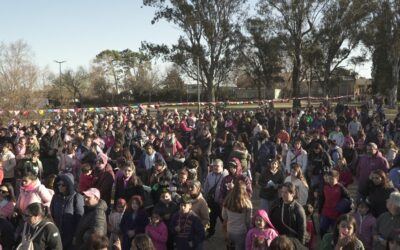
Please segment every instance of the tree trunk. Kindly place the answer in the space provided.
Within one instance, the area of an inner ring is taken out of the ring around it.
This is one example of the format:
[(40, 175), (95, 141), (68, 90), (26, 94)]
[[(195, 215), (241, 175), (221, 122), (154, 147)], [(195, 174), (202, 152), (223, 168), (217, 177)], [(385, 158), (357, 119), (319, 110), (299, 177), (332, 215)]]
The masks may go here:
[[(300, 83), (299, 83), (301, 67), (301, 55), (300, 42), (296, 42), (295, 55), (293, 66), (292, 79), (292, 83), (293, 93), (292, 98), (296, 98), (300, 97)], [(293, 108), (300, 108), (301, 106), (301, 101), (298, 99), (293, 99)]]
[(389, 98), (389, 103), (391, 109), (396, 108), (397, 102), (397, 96), (399, 80), (399, 66), (400, 58), (394, 58), (392, 62), (392, 88), (390, 89)]
[(209, 102), (215, 102), (215, 91), (213, 81), (207, 77), (207, 86), (206, 84), (207, 88), (206, 91), (207, 95), (206, 100)]

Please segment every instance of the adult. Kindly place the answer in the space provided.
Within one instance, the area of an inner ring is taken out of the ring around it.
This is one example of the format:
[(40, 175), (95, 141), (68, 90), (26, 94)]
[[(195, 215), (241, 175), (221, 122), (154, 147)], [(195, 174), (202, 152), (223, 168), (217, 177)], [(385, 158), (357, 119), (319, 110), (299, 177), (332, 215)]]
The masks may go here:
[(249, 196), (246, 190), (246, 186), (238, 180), (234, 186), (231, 192), (229, 193), (224, 201), (222, 211), (222, 217), (224, 221), (223, 228), (225, 236), (225, 240), (228, 248), (234, 246), (235, 250), (245, 250), (245, 241), (247, 232), (251, 226), (252, 210), (253, 206)]
[(284, 169), (286, 174), (290, 174), (291, 168), (291, 164), (296, 163), (300, 165), (302, 169), (302, 172), (305, 173), (307, 168), (308, 156), (306, 150), (303, 149), (301, 145), (301, 141), (298, 137), (298, 139), (295, 139), (295, 140), (292, 147), (288, 150), (285, 163), (285, 167)]
[(94, 180), (94, 185), (93, 187), (99, 190), (101, 194), (102, 200), (104, 200), (110, 208), (111, 201), (112, 189), (114, 182), (115, 176), (112, 168), (108, 162), (107, 163), (108, 158), (106, 154), (100, 153), (97, 158), (95, 163), (95, 167), (93, 172)]
[(319, 249), (324, 250), (349, 249), (358, 250), (364, 250), (363, 243), (356, 237), (357, 227), (356, 220), (349, 214), (345, 214), (338, 218), (337, 222), (332, 233), (326, 234), (323, 238)]
[(259, 133), (258, 138), (258, 140), (260, 140), (262, 144), (259, 147), (257, 146), (252, 149), (257, 151), (256, 152), (254, 159), (256, 162), (256, 171), (260, 173), (261, 173), (262, 169), (262, 168), (267, 162), (272, 160), (276, 158), (277, 152), (275, 145), (272, 141), (269, 140), (269, 134), (267, 130), (263, 130)]
[(376, 225), (373, 230), (373, 235), (374, 233), (373, 240), (374, 238), (373, 249), (376, 250), (382, 250), (386, 249), (387, 241), (391, 233), (395, 231), (400, 229), (400, 192), (392, 192), (390, 196), (386, 203), (388, 211), (379, 216), (377, 220)]
[(64, 249), (63, 248), (59, 231), (56, 225), (53, 224), (47, 216), (45, 207), (40, 203), (32, 203), (28, 205), (23, 215), (25, 221), (21, 237), (22, 237), (22, 241), (18, 249), (28, 249), (29, 243), (29, 239), (32, 241), (33, 249), (58, 250)]
[(391, 182), (386, 173), (379, 169), (374, 171), (370, 174), (370, 178), (368, 182), (368, 187), (367, 191), (366, 196), (369, 202), (370, 202), (371, 212), (376, 218), (383, 213), (387, 211), (385, 203), (388, 198), (392, 192), (397, 191), (393, 186)]
[(14, 194), (14, 190), (11, 184), (9, 183), (4, 183), (0, 185), (0, 218), (4, 218), (9, 219), (13, 216), (14, 209), (16, 203), (16, 199)]
[(290, 182), (286, 182), (282, 185), (281, 192), (281, 198), (271, 206), (270, 217), (272, 223), (280, 234), (283, 234), (290, 237), (296, 238), (303, 244), (305, 243), (306, 233), (306, 217), (305, 212), (303, 208), (296, 200), (296, 188), (294, 184)]
[(137, 171), (138, 176), (140, 177), (145, 184), (148, 184), (149, 177), (156, 161), (159, 160), (164, 161), (164, 162), (166, 166), (166, 163), (164, 159), (160, 153), (155, 151), (153, 145), (149, 142), (144, 145), (145, 153), (142, 154), (139, 160)]
[(23, 214), (28, 206), (33, 203), (40, 203), (50, 207), (50, 203), (53, 195), (40, 181), (35, 173), (33, 169), (27, 169), (22, 178), (22, 184), (20, 188), (20, 193), (17, 200), (16, 205), (17, 210), (22, 214)]
[(76, 228), (74, 236), (73, 243), (74, 249), (85, 249), (84, 246), (89, 240), (91, 234), (96, 233), (100, 235), (107, 235), (107, 226), (106, 215), (107, 205), (105, 201), (101, 199), (100, 192), (97, 188), (91, 188), (83, 192), (84, 198), (85, 211)]
[(308, 156), (307, 177), (308, 177), (310, 181), (310, 185), (312, 189), (319, 188), (323, 187), (323, 173), (326, 169), (330, 169), (332, 166), (333, 168), (329, 154), (325, 151), (321, 144), (317, 143), (316, 143), (314, 148), (312, 148), (310, 153)]
[(3, 146), (2, 152), (0, 156), (2, 163), (4, 173), (4, 177), (3, 182), (7, 182), (11, 183), (15, 186), (15, 173), (16, 161), (15, 156), (12, 151), (13, 147), (11, 143), (5, 143)]
[(72, 174), (68, 173), (66, 174), (60, 174), (55, 180), (56, 185), (55, 192), (50, 207), (51, 214), (55, 224), (56, 224), (60, 231), (62, 240), (63, 249), (72, 249), (72, 245), (73, 235), (80, 220), (84, 213), (84, 201), (83, 196), (75, 191), (74, 186), (74, 179)]
[(368, 143), (366, 149), (367, 153), (359, 157), (358, 163), (356, 167), (356, 176), (358, 179), (358, 191), (361, 196), (365, 196), (367, 191), (369, 177), (372, 171), (379, 169), (387, 173), (389, 169), (389, 165), (386, 159), (382, 155), (375, 143)]
[(271, 204), (278, 199), (278, 189), (280, 185), (284, 183), (284, 174), (282, 170), (279, 166), (279, 162), (276, 158), (272, 162), (268, 163), (261, 173), (261, 175), (258, 180), (258, 184), (260, 188), (259, 194), (260, 200), (260, 208), (266, 211), (270, 211)]
[(52, 174), (58, 174), (58, 162), (57, 153), (60, 152), (63, 147), (63, 142), (59, 134), (54, 126), (51, 126), (46, 133), (40, 140), (40, 154), (44, 172), (43, 175), (44, 178)]
[(221, 207), (219, 204), (221, 188), (221, 183), (224, 177), (228, 175), (228, 171), (223, 168), (223, 160), (217, 159), (212, 162), (211, 167), (212, 165), (212, 171), (208, 175), (204, 184), (203, 193), (206, 198), (207, 203), (210, 210), (210, 225), (207, 237), (212, 237), (215, 233), (215, 228), (218, 217), (222, 220), (221, 211), (222, 213)]
[(122, 198), (128, 202), (133, 195), (138, 195), (142, 197), (144, 200), (145, 192), (143, 186), (143, 184), (139, 177), (136, 174), (136, 168), (133, 162), (128, 161), (124, 163), (122, 167), (123, 175), (118, 177), (117, 178), (115, 188), (114, 202), (115, 204), (118, 199)]

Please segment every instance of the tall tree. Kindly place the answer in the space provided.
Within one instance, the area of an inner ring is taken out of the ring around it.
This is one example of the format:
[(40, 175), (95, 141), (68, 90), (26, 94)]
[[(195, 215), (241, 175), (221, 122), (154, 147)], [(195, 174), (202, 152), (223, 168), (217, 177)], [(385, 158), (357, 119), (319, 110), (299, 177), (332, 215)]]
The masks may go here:
[(81, 104), (82, 102), (82, 98), (87, 86), (88, 78), (89, 80), (89, 75), (86, 70), (82, 67), (80, 67), (74, 72), (75, 71), (69, 69), (64, 73), (63, 73), (61, 77), (61, 82), (59, 78), (54, 79), (53, 83), (55, 87), (60, 88), (65, 88), (72, 96), (75, 102), (76, 98)]
[(172, 23), (180, 29), (182, 33), (177, 43), (169, 47), (164, 44), (160, 45), (144, 42), (142, 47), (152, 55), (162, 55), (165, 59), (174, 63), (189, 77), (194, 80), (199, 80), (205, 88), (207, 93), (208, 101), (215, 101), (215, 89), (218, 89), (219, 85), (225, 81), (233, 69), (235, 60), (238, 56), (239, 36), (237, 35), (240, 31), (241, 25), (240, 19), (243, 12), (245, 0), (164, 0), (143, 0), (144, 5), (153, 7), (157, 9), (152, 23), (162, 20)]
[(366, 38), (363, 42), (372, 50), (373, 68), (372, 74), (373, 76), (373, 91), (376, 93), (380, 93), (388, 97), (390, 106), (394, 108), (397, 103), (400, 65), (400, 0), (374, 0), (373, 2), (375, 5), (374, 17), (371, 23), (370, 23)]
[(28, 44), (21, 40), (9, 44), (1, 43), (0, 46), (0, 93), (3, 98), (1, 101), (3, 107), (18, 108), (24, 108), (31, 107), (33, 99), (32, 96), (34, 90), (37, 85), (39, 71), (37, 66), (34, 64), (32, 52)]
[(276, 80), (280, 80), (279, 74), (282, 72), (282, 58), (283, 54), (282, 47), (282, 41), (279, 37), (275, 35), (268, 19), (262, 19), (257, 17), (246, 20), (245, 26), (249, 36), (244, 38), (244, 42), (245, 46), (242, 46), (240, 60), (244, 67), (244, 70), (249, 77), (254, 83), (258, 91), (258, 98), (261, 99), (261, 88), (269, 89), (273, 88), (272, 83)]
[(174, 100), (178, 100), (182, 102), (184, 94), (185, 94), (185, 83), (180, 74), (178, 69), (176, 68), (173, 68), (169, 69), (166, 76), (162, 82), (161, 83), (162, 86), (164, 91), (167, 95), (172, 97)]
[[(314, 27), (317, 20), (320, 15), (321, 11), (326, 5), (326, 1), (320, 0), (260, 0), (260, 14), (269, 15), (273, 17), (273, 21), (278, 33), (280, 33), (284, 39), (285, 44), (288, 55), (292, 58), (292, 88), (293, 90), (292, 97), (300, 97), (300, 79), (302, 71), (302, 59), (303, 43)], [(294, 107), (300, 107), (300, 100), (296, 99), (292, 102)]]

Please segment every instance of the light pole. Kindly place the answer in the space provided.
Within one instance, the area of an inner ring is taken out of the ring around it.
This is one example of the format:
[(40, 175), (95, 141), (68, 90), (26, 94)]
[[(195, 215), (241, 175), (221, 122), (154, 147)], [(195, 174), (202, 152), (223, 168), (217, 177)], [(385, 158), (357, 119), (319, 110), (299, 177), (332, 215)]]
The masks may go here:
[(60, 61), (54, 60), (54, 62), (59, 64), (59, 77), (60, 87), (62, 83), (61, 74), (62, 74), (61, 67), (62, 63), (64, 63), (67, 61), (63, 60), (65, 61)]
[(199, 79), (200, 75), (199, 62), (199, 56), (197, 59), (197, 87), (198, 103), (198, 112), (200, 115), (200, 88)]

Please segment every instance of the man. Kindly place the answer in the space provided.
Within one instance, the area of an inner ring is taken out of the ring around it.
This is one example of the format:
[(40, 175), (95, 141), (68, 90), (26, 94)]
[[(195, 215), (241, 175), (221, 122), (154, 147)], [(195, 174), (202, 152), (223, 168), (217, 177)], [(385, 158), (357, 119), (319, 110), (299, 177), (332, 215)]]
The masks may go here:
[(57, 153), (62, 149), (63, 145), (62, 139), (54, 126), (51, 126), (46, 134), (41, 138), (40, 145), (40, 153), (41, 159), (43, 166), (43, 178), (45, 178), (51, 174), (58, 174), (58, 162)]
[(106, 215), (107, 205), (105, 201), (101, 199), (100, 192), (97, 188), (91, 188), (84, 192), (83, 191), (84, 196), (85, 212), (78, 225), (76, 229), (74, 238), (73, 243), (76, 249), (85, 249), (85, 243), (87, 243), (93, 233), (97, 233), (97, 234), (102, 236), (107, 234), (107, 226)]
[(205, 235), (204, 227), (201, 222), (199, 218), (192, 212), (192, 201), (191, 197), (185, 194), (182, 197), (179, 211), (173, 215), (170, 224), (170, 233), (174, 240), (175, 244), (177, 250), (187, 250), (192, 249), (201, 250)]
[(365, 196), (367, 192), (368, 184), (369, 177), (372, 171), (375, 170), (380, 169), (387, 173), (389, 169), (389, 165), (387, 160), (379, 151), (377, 145), (374, 143), (368, 143), (366, 149), (366, 154), (359, 157), (358, 163), (356, 167), (356, 176), (358, 179), (358, 191), (361, 196)]
[(223, 178), (228, 175), (228, 171), (223, 168), (223, 161), (219, 159), (215, 159), (211, 164), (212, 168), (212, 172), (209, 173), (204, 184), (203, 193), (206, 198), (206, 200), (210, 209), (210, 226), (208, 232), (207, 238), (212, 237), (215, 233), (215, 228), (218, 216), (222, 222), (221, 210), (222, 212), (221, 207), (218, 202), (219, 200), (221, 189), (221, 183)]

